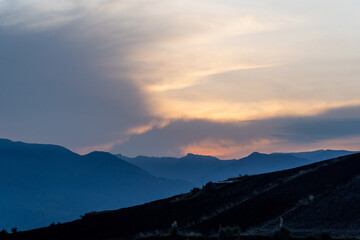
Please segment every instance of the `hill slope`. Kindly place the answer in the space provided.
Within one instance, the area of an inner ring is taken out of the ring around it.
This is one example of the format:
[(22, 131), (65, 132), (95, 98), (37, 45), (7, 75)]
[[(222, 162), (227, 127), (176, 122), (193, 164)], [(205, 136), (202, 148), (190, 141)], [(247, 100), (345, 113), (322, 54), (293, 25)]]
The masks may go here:
[(80, 215), (91, 210), (105, 210), (134, 205), (184, 192), (190, 189), (192, 185), (180, 180), (172, 180), (156, 177), (141, 169), (108, 153), (102, 152), (94, 152), (84, 156), (76, 154), (63, 147), (52, 145), (30, 144), (0, 139), (0, 228), (18, 227), (24, 229), (46, 226), (52, 222), (67, 221), (76, 218)]
[[(311, 234), (316, 234), (322, 231), (331, 231), (335, 234), (341, 234), (348, 237), (360, 234), (360, 215), (353, 210), (358, 208), (358, 193), (360, 169), (360, 153), (292, 169), (265, 174), (241, 177), (230, 181), (211, 184), (207, 184), (203, 189), (146, 204), (139, 206), (89, 215), (80, 220), (48, 228), (34, 230), (13, 235), (14, 239), (52, 239), (98, 239), (127, 238), (143, 232), (162, 231), (167, 231), (173, 222), (176, 220), (181, 231), (196, 231), (207, 235), (218, 231), (219, 226), (237, 226), (244, 230), (257, 233), (270, 234), (279, 221), (280, 216), (284, 218), (285, 225), (289, 226), (293, 232), (299, 232), (305, 227), (313, 226)], [(341, 215), (341, 219), (334, 218)]]

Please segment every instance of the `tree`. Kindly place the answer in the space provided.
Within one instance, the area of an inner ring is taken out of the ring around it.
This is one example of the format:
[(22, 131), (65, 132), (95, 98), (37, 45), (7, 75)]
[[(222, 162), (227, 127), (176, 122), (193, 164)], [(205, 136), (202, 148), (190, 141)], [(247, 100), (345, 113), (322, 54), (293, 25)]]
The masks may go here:
[(5, 239), (9, 234), (6, 229), (4, 229), (0, 231), (0, 239)]

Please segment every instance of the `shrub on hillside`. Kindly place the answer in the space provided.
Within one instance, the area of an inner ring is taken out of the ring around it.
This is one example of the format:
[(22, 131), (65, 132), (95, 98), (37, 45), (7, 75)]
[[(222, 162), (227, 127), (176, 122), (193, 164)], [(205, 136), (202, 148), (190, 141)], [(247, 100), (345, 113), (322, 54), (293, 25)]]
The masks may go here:
[(56, 226), (55, 222), (53, 222), (48, 226), (51, 227), (55, 227)]
[(6, 239), (9, 234), (7, 231), (7, 230), (4, 229), (0, 231), (0, 239), (3, 240), (1, 239)]
[(85, 219), (98, 214), (98, 212), (94, 211), (90, 211), (92, 212), (85, 213), (84, 215), (80, 215), (81, 220), (82, 219)]
[(178, 228), (172, 228), (170, 232), (170, 235), (172, 239), (176, 239), (179, 238), (180, 234)]
[(201, 189), (197, 187), (195, 187), (189, 192), (193, 195), (201, 191)]
[(216, 189), (216, 184), (210, 181), (211, 182), (208, 182), (204, 187), (203, 185), (203, 190), (206, 192), (212, 191)]
[(325, 232), (321, 234), (321, 240), (331, 240), (332, 239), (331, 235), (327, 232)]
[(282, 226), (282, 227), (278, 229), (278, 230), (274, 232), (273, 237), (274, 240), (288, 240), (291, 236), (291, 232), (286, 227)]
[(240, 228), (236, 226), (230, 227), (231, 226), (228, 226), (224, 227), (220, 227), (220, 228), (218, 232), (218, 239), (222, 240), (232, 238), (237, 236), (241, 233), (241, 229)]

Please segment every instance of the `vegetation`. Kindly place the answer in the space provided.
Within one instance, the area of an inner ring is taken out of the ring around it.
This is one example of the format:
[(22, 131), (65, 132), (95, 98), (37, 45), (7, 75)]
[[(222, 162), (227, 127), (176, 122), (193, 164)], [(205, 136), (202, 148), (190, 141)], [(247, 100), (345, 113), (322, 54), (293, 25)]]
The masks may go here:
[(202, 189), (207, 192), (208, 192), (212, 191), (216, 189), (216, 184), (211, 181), (210, 181), (204, 185)]
[(95, 211), (90, 211), (92, 212), (85, 213), (84, 215), (80, 215), (80, 217), (81, 219), (85, 219), (91, 216), (93, 216), (99, 214), (99, 213)]
[(332, 239), (331, 235), (327, 232), (325, 232), (321, 234), (321, 240), (331, 240)]
[(177, 228), (172, 228), (170, 232), (170, 235), (172, 239), (177, 239), (178, 238), (180, 234), (179, 233), (179, 229)]
[(194, 187), (190, 192), (191, 195), (194, 195), (200, 192), (202, 190), (200, 188), (196, 187)]
[(0, 239), (6, 239), (9, 234), (6, 229), (4, 229), (0, 231)]
[(218, 232), (218, 239), (222, 240), (231, 238), (239, 236), (241, 232), (241, 229), (239, 227), (235, 226), (231, 227), (232, 226), (228, 226), (224, 227), (220, 227), (220, 228)]
[(291, 235), (291, 232), (285, 227), (283, 226), (278, 229), (278, 230), (274, 232), (273, 237), (274, 240), (286, 240), (290, 239)]

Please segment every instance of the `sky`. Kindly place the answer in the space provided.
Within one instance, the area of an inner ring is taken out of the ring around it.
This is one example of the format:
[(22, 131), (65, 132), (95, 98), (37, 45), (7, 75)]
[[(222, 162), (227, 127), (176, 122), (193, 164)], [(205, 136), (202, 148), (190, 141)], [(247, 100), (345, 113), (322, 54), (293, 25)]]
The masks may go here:
[(188, 153), (211, 155), (224, 159), (240, 158), (253, 152), (276, 152), (305, 151), (319, 149), (337, 149), (360, 150), (360, 2), (356, 0), (257, 0), (181, 0), (177, 1), (155, 0), (116, 1), (112, 0), (0, 0), (0, 137), (18, 141), (59, 144), (81, 154), (97, 150), (132, 156), (142, 155), (157, 156), (182, 156)]

